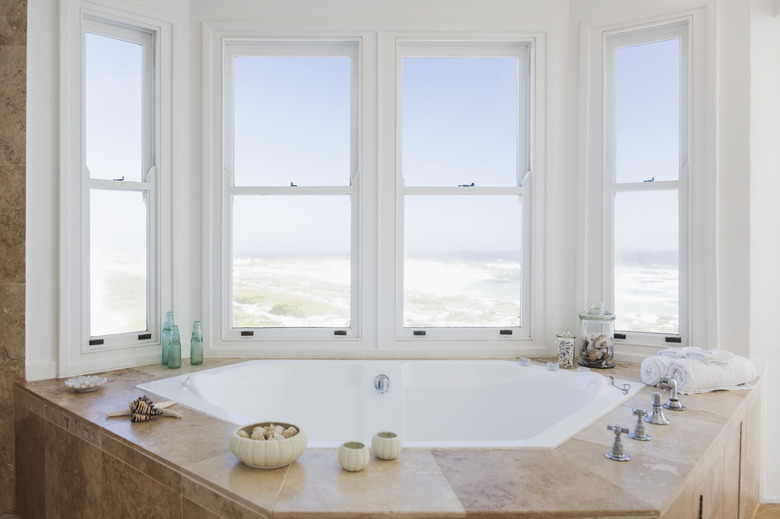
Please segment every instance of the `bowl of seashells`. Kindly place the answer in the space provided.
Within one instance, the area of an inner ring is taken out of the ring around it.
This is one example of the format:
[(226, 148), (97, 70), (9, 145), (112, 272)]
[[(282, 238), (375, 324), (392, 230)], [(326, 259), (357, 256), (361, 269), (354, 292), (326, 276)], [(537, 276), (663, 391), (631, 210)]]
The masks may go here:
[(270, 469), (283, 467), (291, 463), (300, 456), (307, 446), (307, 435), (295, 425), (279, 422), (262, 422), (244, 426), (237, 429), (230, 438), (230, 448), (234, 455), (245, 464), (253, 468)]

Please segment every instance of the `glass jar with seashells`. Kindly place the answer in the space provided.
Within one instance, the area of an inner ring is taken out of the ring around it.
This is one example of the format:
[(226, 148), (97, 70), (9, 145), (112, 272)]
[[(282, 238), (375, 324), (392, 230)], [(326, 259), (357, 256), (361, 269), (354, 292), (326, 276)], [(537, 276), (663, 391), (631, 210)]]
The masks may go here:
[(603, 302), (599, 301), (594, 301), (587, 310), (579, 314), (581, 324), (580, 365), (595, 368), (613, 368), (615, 365), (613, 361), (614, 351), (614, 336), (615, 314), (607, 311)]

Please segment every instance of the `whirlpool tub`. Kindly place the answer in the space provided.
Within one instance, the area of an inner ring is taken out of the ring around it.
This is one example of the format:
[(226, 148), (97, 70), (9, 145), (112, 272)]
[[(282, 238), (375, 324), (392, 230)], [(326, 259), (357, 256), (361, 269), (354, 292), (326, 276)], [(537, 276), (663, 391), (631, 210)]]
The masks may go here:
[[(594, 372), (550, 371), (539, 365), (524, 366), (508, 361), (415, 360), (411, 361), (361, 360), (255, 360), (141, 384), (139, 388), (241, 426), (251, 422), (274, 421), (297, 424), (307, 432), (310, 447), (332, 447), (350, 439), (369, 443), (374, 433), (386, 430), (398, 432), (405, 447), (494, 447), (555, 447), (638, 391), (642, 385), (635, 382), (627, 394), (611, 385), (606, 377)], [(386, 376), (384, 389), (380, 375)]]

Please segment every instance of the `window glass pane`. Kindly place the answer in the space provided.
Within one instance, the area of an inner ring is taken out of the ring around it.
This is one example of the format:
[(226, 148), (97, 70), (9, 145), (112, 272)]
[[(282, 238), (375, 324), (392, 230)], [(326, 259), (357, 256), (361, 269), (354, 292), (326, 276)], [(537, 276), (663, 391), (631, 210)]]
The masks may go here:
[(679, 179), (680, 159), (680, 82), (679, 39), (662, 41), (617, 49), (616, 59), (616, 182), (641, 182), (647, 180), (675, 180)]
[(616, 328), (621, 330), (673, 334), (679, 334), (679, 245), (678, 192), (674, 191), (651, 191), (615, 193), (615, 272), (614, 279)]
[(516, 186), (518, 182), (519, 96), (518, 58), (408, 58), (403, 59), (403, 115), (402, 164), (404, 181), (407, 186), (454, 186), (474, 183), (478, 186)]
[(101, 179), (117, 179), (123, 177), (127, 180), (141, 181), (143, 172), (142, 153), (143, 54), (141, 45), (86, 32), (85, 100), (86, 140), (86, 163), (92, 178)]
[(516, 327), (521, 325), (522, 258), (522, 198), (518, 196), (449, 196), (415, 195), (406, 197), (405, 218), (404, 299), (404, 327)]
[(349, 186), (351, 155), (351, 60), (346, 57), (270, 57), (251, 56), (235, 58), (234, 97), (234, 127), (235, 186), (289, 186), (291, 182), (301, 186)]
[(90, 199), (90, 276), (91, 336), (98, 336), (147, 330), (147, 206), (145, 193), (133, 191), (120, 191), (92, 189)]
[(233, 293), (232, 319), (233, 327), (350, 327), (351, 269), (350, 256), (351, 224), (349, 196), (274, 196), (236, 195), (233, 199), (233, 251), (232, 289)]

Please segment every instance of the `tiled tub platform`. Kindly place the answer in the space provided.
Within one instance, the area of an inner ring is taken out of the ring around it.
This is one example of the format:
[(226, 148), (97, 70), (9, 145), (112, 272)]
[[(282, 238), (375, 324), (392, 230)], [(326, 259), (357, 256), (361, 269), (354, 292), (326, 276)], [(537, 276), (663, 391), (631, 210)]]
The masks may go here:
[[(158, 366), (107, 372), (108, 383), (93, 393), (77, 394), (67, 389), (61, 380), (30, 382), (15, 387), (15, 414), (18, 512), (22, 518), (160, 518), (203, 519), (226, 518), (332, 518), (397, 517), (410, 518), (501, 517), (588, 518), (603, 517), (680, 519), (701, 517), (731, 519), (752, 517), (758, 503), (758, 450), (760, 390), (714, 393), (683, 397), (689, 411), (670, 414), (670, 426), (648, 426), (651, 442), (623, 441), (632, 461), (621, 463), (604, 458), (615, 436), (605, 428), (611, 423), (633, 428), (632, 407), (649, 408), (651, 388), (647, 388), (555, 449), (404, 450), (394, 462), (372, 459), (366, 470), (354, 474), (340, 470), (334, 449), (308, 449), (289, 467), (265, 471), (245, 467), (229, 451), (228, 438), (235, 426), (177, 405), (185, 419), (158, 418), (149, 423), (130, 423), (129, 418), (106, 418), (104, 412), (123, 407), (143, 393), (135, 385), (192, 369), (172, 372)], [(621, 365), (613, 371), (617, 377), (638, 381), (638, 366)], [(206, 368), (230, 361), (207, 361)]]

